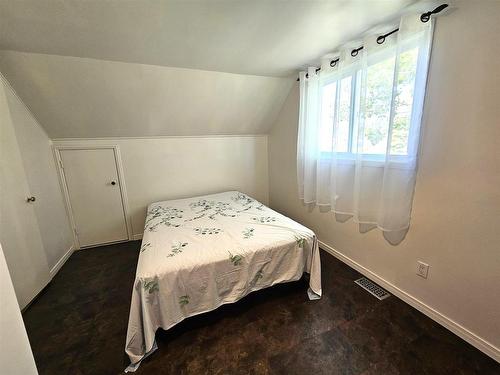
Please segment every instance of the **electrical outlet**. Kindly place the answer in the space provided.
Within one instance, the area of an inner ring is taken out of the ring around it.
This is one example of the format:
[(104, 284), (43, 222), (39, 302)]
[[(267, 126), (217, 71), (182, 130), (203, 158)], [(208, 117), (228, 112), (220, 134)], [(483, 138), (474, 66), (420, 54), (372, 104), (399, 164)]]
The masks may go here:
[(418, 261), (417, 264), (417, 275), (427, 279), (428, 275), (429, 267), (429, 265), (420, 261)]

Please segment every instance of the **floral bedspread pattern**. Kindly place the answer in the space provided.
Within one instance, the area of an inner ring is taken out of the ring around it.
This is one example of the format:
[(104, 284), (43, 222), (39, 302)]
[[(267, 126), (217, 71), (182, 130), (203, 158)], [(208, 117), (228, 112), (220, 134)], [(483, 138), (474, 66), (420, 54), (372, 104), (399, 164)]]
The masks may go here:
[(135, 371), (143, 358), (156, 350), (155, 333), (158, 328), (168, 329), (188, 317), (212, 310), (223, 304), (234, 302), (251, 292), (276, 284), (300, 279), (304, 272), (310, 273), (308, 294), (311, 299), (321, 298), (321, 278), (319, 249), (317, 239), (311, 230), (276, 212), (244, 194), (236, 191), (205, 196), (153, 203), (149, 206), (133, 289), (126, 344), (126, 351), (132, 363), (125, 371)]

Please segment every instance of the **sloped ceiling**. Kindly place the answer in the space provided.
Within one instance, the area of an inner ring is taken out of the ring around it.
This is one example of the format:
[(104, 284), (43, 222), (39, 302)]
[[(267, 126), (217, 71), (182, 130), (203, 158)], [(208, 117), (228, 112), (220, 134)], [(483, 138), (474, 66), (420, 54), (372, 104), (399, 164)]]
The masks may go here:
[(158, 65), (247, 74), (275, 76), (287, 76), (354, 36), (387, 19), (392, 19), (404, 7), (416, 0), (215, 0), (179, 0), (175, 1), (145, 0), (128, 1), (118, 0), (1, 0), (0, 5), (0, 49)]
[(277, 115), (293, 83), (291, 79), (255, 76), (127, 63), (82, 58), (4, 51), (0, 51), (0, 69), (51, 138), (80, 138), (191, 135), (237, 134), (253, 134), (266, 133)]
[(290, 1), (252, 0), (127, 1), (117, 0), (0, 0), (0, 56), (0, 70), (52, 138), (232, 134), (267, 133), (294, 81), (293, 75), (302, 67), (315, 62), (321, 56), (373, 26), (394, 17), (415, 0), (336, 0), (326, 1), (304, 0)]

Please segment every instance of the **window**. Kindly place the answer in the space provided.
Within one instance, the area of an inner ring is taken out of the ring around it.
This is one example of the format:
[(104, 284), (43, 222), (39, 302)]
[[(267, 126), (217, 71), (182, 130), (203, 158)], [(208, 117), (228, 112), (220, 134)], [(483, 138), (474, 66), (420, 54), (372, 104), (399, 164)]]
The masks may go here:
[(355, 154), (362, 154), (364, 158), (376, 160), (388, 153), (394, 156), (404, 157), (411, 153), (409, 140), (411, 132), (413, 98), (418, 57), (418, 47), (407, 48), (399, 54), (398, 61), (394, 52), (387, 51), (383, 54), (372, 59), (365, 70), (357, 69), (347, 76), (323, 80), (320, 86), (321, 96), (321, 111), (319, 135), (321, 156), (327, 157), (330, 153), (335, 152), (348, 159), (354, 158)]
[[(383, 42), (379, 43), (380, 37), (368, 35), (364, 38), (362, 48), (347, 47), (340, 50), (333, 61), (331, 54), (322, 59), (320, 70), (312, 66), (299, 74), (300, 94), (297, 145), (297, 176), (299, 197), (305, 202), (330, 207), (331, 211), (352, 216), (355, 222), (374, 225), (387, 232), (398, 232), (409, 227), (412, 201), (416, 178), (419, 139), (433, 29), (433, 22), (422, 22), (420, 13), (402, 16), (398, 30), (383, 36)], [(357, 42), (348, 44), (362, 46)]]

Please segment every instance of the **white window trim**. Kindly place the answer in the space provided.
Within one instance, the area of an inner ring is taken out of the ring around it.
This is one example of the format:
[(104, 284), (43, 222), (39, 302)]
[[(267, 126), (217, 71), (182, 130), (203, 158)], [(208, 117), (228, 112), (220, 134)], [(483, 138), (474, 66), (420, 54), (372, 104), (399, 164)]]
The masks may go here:
[[(360, 159), (365, 163), (370, 162), (378, 166), (386, 162), (387, 157), (390, 159), (391, 164), (396, 165), (400, 164), (401, 168), (405, 164), (412, 164), (412, 157), (408, 156), (414, 154), (413, 145), (408, 142), (406, 154), (388, 154), (384, 153), (376, 154), (361, 154), (353, 152), (355, 139), (354, 134), (355, 134), (356, 110), (351, 110), (359, 105), (359, 100), (356, 100), (358, 92), (359, 72), (361, 71), (358, 60), (345, 69), (348, 69), (341, 75), (334, 71), (320, 82), (320, 89), (321, 95), (325, 86), (337, 82), (336, 95), (339, 95), (339, 83), (347, 77), (351, 77), (351, 94), (349, 120), (348, 152), (337, 152), (336, 155), (341, 160), (345, 160), (346, 163)], [(378, 63), (396, 55), (395, 46), (389, 46), (370, 58), (368, 66), (376, 65)], [(418, 43), (415, 38), (405, 42), (399, 53), (400, 55), (414, 48), (419, 47)], [(408, 140), (410, 140), (415, 131), (416, 126), (414, 120), (414, 104), (412, 101), (412, 112), (410, 118), (410, 127), (408, 131)], [(328, 152), (323, 150), (319, 158), (323, 160), (331, 160), (335, 151)], [(419, 62), (421, 57), (420, 50), (417, 57), (417, 72), (421, 64)], [(416, 80), (413, 86), (415, 91)]]

